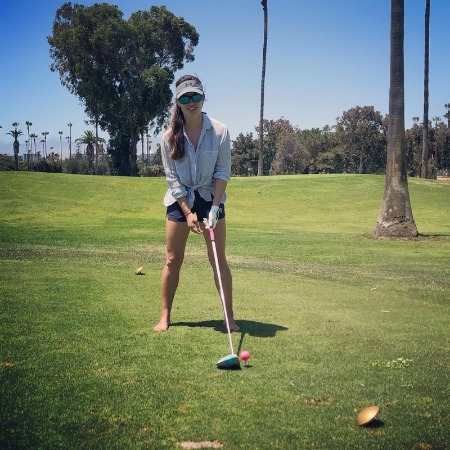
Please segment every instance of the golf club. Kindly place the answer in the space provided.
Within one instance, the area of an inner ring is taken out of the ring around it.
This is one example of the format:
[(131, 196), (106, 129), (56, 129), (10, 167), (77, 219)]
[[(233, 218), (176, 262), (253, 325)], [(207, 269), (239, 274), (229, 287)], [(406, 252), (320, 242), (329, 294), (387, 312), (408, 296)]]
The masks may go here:
[(213, 228), (209, 226), (207, 218), (204, 219), (205, 228), (209, 230), (212, 247), (217, 275), (219, 287), (219, 292), (224, 312), (226, 325), (228, 336), (231, 352), (231, 354), (224, 357), (217, 361), (216, 366), (219, 368), (233, 368), (240, 367), (240, 362), (239, 357), (235, 354), (232, 341), (230, 328), (228, 318), (227, 310), (225, 302), (223, 289), (220, 270), (218, 260), (216, 247), (215, 242), (214, 232)]

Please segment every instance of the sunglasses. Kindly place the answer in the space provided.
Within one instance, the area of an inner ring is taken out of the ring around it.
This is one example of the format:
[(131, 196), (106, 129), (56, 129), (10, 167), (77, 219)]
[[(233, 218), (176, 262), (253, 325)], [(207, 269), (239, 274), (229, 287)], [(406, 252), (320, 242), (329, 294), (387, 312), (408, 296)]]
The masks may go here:
[(195, 93), (190, 95), (186, 94), (182, 95), (178, 100), (181, 104), (185, 105), (189, 103), (191, 99), (193, 102), (194, 103), (198, 103), (202, 101), (203, 97), (203, 95), (198, 93)]

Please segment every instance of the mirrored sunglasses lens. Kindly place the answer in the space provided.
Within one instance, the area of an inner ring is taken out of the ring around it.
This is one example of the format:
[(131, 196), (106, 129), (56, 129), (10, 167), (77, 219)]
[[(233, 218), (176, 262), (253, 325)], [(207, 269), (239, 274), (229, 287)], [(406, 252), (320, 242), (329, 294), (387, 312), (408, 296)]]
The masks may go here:
[(184, 105), (188, 104), (191, 99), (195, 103), (197, 103), (201, 101), (203, 97), (201, 94), (195, 93), (197, 94), (188, 95), (184, 95), (182, 96), (178, 99), (180, 103)]

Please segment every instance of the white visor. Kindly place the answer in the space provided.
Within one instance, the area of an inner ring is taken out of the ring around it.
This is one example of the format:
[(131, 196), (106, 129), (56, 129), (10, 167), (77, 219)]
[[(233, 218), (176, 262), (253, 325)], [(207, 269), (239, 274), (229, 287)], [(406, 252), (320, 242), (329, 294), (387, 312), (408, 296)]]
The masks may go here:
[(204, 95), (203, 87), (201, 83), (199, 81), (195, 80), (188, 80), (180, 83), (176, 88), (176, 99), (178, 99), (183, 95), (187, 93), (198, 93), (202, 95)]

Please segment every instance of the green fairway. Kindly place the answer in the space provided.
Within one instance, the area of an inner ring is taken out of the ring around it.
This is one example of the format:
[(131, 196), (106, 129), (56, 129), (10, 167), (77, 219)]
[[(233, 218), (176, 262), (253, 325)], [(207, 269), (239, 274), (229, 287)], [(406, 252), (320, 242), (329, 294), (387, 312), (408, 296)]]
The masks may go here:
[[(58, 174), (0, 172), (0, 321), (0, 449), (156, 449), (221, 447), (227, 449), (448, 449), (450, 438), (450, 319), (450, 181), (409, 179), (412, 209), (421, 238), (413, 240), (376, 240), (371, 237), (381, 205), (385, 177), (366, 175), (311, 175), (231, 179), (227, 193), (228, 258), (233, 275), (235, 315), (242, 332), (232, 334), (236, 350), (250, 351), (249, 366), (237, 371), (219, 371), (214, 363), (230, 351), (203, 237), (191, 234), (168, 333), (152, 333), (160, 312), (159, 280), (165, 257), (163, 197), (167, 186), (164, 179), (81, 176)], [(370, 405), (379, 405), (378, 421), (367, 427), (357, 427), (354, 421), (359, 411)], [(134, 275), (136, 267), (143, 266), (143, 275)]]

